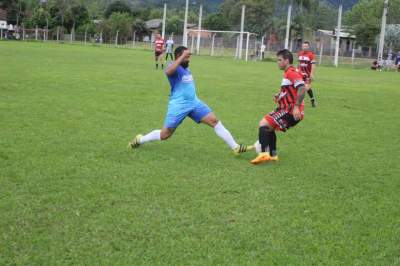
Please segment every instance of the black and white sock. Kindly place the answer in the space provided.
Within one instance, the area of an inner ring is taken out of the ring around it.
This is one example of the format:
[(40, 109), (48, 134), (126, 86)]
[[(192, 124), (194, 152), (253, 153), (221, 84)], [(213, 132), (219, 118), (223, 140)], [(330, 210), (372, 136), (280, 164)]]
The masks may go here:
[(270, 142), (270, 138), (268, 130), (269, 129), (265, 126), (259, 128), (259, 142), (261, 145), (261, 152), (266, 152), (266, 151), (269, 146)]
[(314, 100), (314, 97), (312, 89), (310, 88), (311, 89), (307, 90), (307, 92), (311, 100)]
[(276, 149), (277, 139), (276, 132), (274, 131), (272, 132), (271, 133), (272, 138), (271, 136), (270, 151), (270, 155), (272, 156), (276, 156), (277, 154), (277, 147)]

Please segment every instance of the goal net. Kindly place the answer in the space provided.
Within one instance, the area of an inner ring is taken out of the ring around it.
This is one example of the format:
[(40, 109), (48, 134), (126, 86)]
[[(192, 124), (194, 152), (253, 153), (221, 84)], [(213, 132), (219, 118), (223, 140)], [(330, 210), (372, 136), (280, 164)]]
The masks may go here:
[(243, 32), (242, 37), (240, 31), (224, 31), (200, 30), (188, 29), (188, 47), (196, 54), (215, 56), (233, 57), (237, 59), (252, 60), (258, 59), (258, 54), (260, 46), (255, 33)]

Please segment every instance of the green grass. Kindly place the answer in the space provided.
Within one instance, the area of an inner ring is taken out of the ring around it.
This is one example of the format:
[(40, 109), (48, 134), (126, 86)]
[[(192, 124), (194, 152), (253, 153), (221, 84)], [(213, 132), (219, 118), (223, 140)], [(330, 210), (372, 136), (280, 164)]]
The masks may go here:
[[(136, 133), (145, 133), (162, 125), (169, 91), (168, 84), (162, 72), (153, 70), (152, 53), (148, 51), (35, 43), (0, 42), (0, 265), (54, 265), (61, 264), (100, 265), (272, 265), (381, 265), (400, 265), (400, 190), (399, 149), (400, 73), (318, 67), (315, 85), (319, 105), (317, 109), (307, 108), (305, 120), (287, 133), (278, 135), (279, 163), (254, 167), (249, 162), (255, 153), (235, 157), (209, 127), (185, 121), (172, 138), (164, 143), (152, 143), (132, 152), (125, 148), (129, 139)], [(190, 66), (197, 83), (199, 97), (207, 102), (240, 142), (252, 143), (256, 140), (258, 120), (273, 108), (272, 94), (278, 90), (281, 76), (274, 63), (245, 63), (222, 58), (194, 57)]]

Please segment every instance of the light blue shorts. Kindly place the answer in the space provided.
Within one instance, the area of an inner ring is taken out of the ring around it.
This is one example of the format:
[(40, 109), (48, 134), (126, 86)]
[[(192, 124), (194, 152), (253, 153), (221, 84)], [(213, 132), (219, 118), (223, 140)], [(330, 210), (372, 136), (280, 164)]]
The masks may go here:
[(197, 123), (200, 123), (203, 118), (212, 112), (209, 106), (197, 99), (194, 103), (188, 104), (177, 104), (169, 103), (167, 113), (164, 124), (164, 127), (169, 128), (177, 128), (183, 121), (187, 117), (189, 117)]

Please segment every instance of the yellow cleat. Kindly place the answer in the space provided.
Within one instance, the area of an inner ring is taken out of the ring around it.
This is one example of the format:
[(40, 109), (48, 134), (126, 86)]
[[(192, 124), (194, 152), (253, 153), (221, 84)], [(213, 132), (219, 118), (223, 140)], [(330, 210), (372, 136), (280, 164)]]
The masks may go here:
[(274, 155), (276, 156), (270, 156), (270, 161), (279, 161), (279, 159), (278, 155)]
[(128, 148), (135, 149), (137, 149), (141, 144), (140, 145), (140, 140), (143, 136), (139, 134), (139, 135), (136, 136), (132, 141), (128, 143)]
[[(270, 161), (272, 157), (270, 156), (268, 152), (262, 152), (264, 153), (260, 153), (256, 158), (251, 161), (251, 163), (256, 165), (259, 164), (264, 163)], [(276, 157), (278, 156), (273, 156)]]
[(247, 151), (255, 149), (255, 147), (253, 146), (247, 146), (242, 144), (238, 144), (240, 145), (232, 151), (235, 153), (233, 154), (238, 155), (242, 153), (247, 152)]

